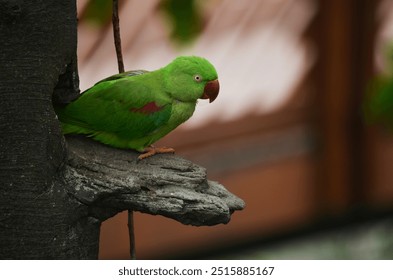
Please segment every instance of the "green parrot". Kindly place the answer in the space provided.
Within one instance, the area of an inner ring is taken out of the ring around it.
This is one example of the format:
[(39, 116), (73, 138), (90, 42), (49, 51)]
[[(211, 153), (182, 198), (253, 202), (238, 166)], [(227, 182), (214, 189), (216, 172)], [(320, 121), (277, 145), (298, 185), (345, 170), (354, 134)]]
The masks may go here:
[(143, 153), (138, 158), (143, 159), (158, 153), (174, 153), (174, 148), (156, 148), (151, 145), (173, 130), (192, 116), (198, 99), (208, 99), (212, 103), (218, 95), (219, 85), (217, 73), (213, 65), (206, 59), (194, 56), (180, 56), (166, 66), (157, 70), (149, 72), (144, 70), (130, 71), (111, 76), (98, 82), (92, 87), (83, 92), (77, 99), (63, 107), (55, 108), (64, 134), (83, 134), (105, 144), (118, 148), (133, 149)]

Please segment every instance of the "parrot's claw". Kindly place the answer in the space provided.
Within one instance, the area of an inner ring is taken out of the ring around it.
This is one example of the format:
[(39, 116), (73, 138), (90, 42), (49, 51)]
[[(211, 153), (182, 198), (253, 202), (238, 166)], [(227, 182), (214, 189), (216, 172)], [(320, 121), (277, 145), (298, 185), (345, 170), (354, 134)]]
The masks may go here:
[(156, 154), (169, 153), (175, 153), (175, 151), (173, 148), (161, 147), (157, 148), (152, 146), (147, 148), (146, 148), (144, 152), (140, 155), (138, 157), (139, 160), (141, 160), (152, 156)]

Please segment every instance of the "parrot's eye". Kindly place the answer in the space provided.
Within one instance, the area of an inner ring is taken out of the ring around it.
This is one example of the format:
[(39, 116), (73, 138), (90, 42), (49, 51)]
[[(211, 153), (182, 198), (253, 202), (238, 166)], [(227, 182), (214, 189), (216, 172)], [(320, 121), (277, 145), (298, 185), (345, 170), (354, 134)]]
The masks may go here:
[(202, 81), (202, 77), (199, 75), (195, 75), (194, 78), (195, 81), (198, 82)]

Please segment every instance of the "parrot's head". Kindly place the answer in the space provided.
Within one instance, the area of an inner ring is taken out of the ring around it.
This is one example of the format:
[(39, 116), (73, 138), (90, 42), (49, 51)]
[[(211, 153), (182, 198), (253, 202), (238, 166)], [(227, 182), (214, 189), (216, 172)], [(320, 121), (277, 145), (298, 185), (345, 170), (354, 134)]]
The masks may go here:
[(166, 71), (166, 78), (167, 92), (175, 99), (184, 102), (195, 102), (199, 99), (208, 99), (211, 103), (217, 98), (219, 91), (219, 85), (217, 73), (213, 65), (207, 60), (203, 58), (194, 56), (182, 56), (177, 58), (165, 67)]

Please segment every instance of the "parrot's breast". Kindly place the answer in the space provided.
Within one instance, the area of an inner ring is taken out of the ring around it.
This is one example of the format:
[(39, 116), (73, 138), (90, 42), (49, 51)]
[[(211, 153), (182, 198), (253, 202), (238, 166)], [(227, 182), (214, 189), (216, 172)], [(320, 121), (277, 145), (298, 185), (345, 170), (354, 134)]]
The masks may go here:
[(196, 104), (196, 102), (183, 102), (175, 100), (173, 103), (171, 116), (168, 123), (172, 123), (176, 127), (182, 123), (188, 120), (193, 114), (195, 110)]
[(188, 120), (193, 114), (195, 110), (196, 103), (174, 101), (172, 104), (172, 108), (170, 117), (166, 123), (157, 128), (153, 131), (147, 135), (141, 138), (135, 139), (129, 139), (127, 144), (128, 148), (135, 149), (139, 151), (143, 151), (147, 147), (153, 144), (169, 133), (181, 124)]
[(158, 129), (157, 133), (160, 135), (163, 134), (160, 138), (167, 134), (186, 121), (192, 116), (195, 110), (196, 104), (196, 103), (173, 101), (175, 102), (172, 104), (172, 108), (171, 115), (166, 125), (165, 125)]

